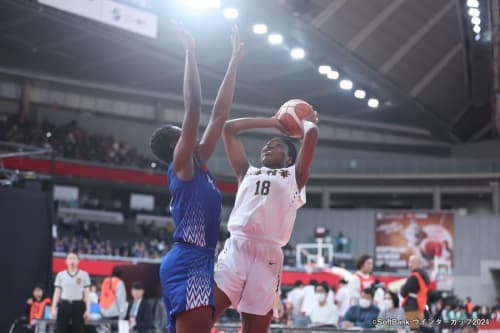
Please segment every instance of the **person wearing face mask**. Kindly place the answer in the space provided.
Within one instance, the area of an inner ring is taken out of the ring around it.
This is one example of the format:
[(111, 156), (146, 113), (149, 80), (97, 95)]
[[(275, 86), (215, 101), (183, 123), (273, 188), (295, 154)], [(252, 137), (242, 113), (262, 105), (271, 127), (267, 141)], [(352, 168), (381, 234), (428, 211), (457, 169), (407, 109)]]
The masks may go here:
[(333, 325), (338, 326), (338, 318), (339, 316), (337, 307), (331, 302), (328, 302), (328, 296), (329, 288), (326, 283), (322, 283), (317, 285), (315, 289), (315, 301), (311, 305), (310, 309), (309, 316), (313, 325)]
[(380, 311), (373, 303), (374, 292), (372, 288), (367, 288), (362, 291), (360, 295), (359, 304), (353, 305), (350, 307), (344, 317), (344, 321), (342, 323), (342, 329), (349, 329), (354, 327), (361, 328), (374, 328), (378, 316)]
[(386, 291), (384, 295), (384, 299), (383, 301), (385, 310), (380, 313), (378, 317), (377, 322), (376, 329), (387, 329), (394, 330), (407, 329), (406, 320), (405, 314), (402, 308), (399, 307), (399, 300), (398, 295), (390, 291)]

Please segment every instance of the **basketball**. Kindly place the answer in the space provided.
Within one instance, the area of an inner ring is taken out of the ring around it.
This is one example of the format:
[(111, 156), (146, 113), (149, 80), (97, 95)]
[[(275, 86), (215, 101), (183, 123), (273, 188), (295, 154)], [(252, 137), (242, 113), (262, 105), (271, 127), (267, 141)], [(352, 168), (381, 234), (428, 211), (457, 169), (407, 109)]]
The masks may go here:
[(293, 99), (286, 102), (282, 105), (278, 111), (275, 116), (280, 122), (287, 132), (290, 137), (299, 138), (303, 137), (303, 126), (302, 121), (314, 113), (313, 107), (305, 101), (300, 99)]

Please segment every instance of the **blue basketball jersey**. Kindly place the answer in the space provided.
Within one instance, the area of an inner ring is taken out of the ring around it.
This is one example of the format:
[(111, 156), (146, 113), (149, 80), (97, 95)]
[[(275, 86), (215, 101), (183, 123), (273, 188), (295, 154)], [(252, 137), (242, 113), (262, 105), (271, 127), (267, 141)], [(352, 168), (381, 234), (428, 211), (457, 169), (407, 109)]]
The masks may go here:
[(200, 163), (198, 170), (195, 175), (191, 180), (185, 181), (178, 178), (173, 169), (173, 162), (168, 166), (168, 179), (169, 187), (172, 197), (170, 208), (171, 212), (176, 228), (173, 236), (175, 242), (185, 243), (207, 248), (214, 249), (218, 239), (220, 223), (221, 205), (222, 200), (220, 191), (218, 188), (214, 179), (210, 174), (205, 164)]

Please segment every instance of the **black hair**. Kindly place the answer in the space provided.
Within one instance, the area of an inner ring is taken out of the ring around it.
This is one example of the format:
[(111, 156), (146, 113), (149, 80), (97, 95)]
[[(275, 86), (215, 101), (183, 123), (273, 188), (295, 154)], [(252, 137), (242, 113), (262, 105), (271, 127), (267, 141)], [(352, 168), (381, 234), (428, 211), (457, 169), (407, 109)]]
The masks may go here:
[(294, 286), (297, 287), (303, 286), (303, 282), (301, 280), (297, 280), (296, 282), (295, 280)]
[(275, 137), (270, 140), (278, 140), (282, 142), (287, 146), (288, 156), (289, 157), (291, 158), (291, 162), (288, 166), (295, 164), (297, 156), (297, 150), (294, 144), (290, 139), (286, 137), (281, 136), (279, 137)]
[(150, 138), (150, 148), (153, 154), (161, 161), (168, 164), (173, 161), (173, 156), (176, 144), (178, 140), (180, 135), (179, 128), (173, 125), (169, 124), (156, 129), (152, 134)]
[(341, 284), (348, 284), (348, 281), (344, 278), (343, 278), (338, 282)]
[(131, 289), (140, 290), (144, 290), (144, 286), (142, 282), (138, 281), (137, 281), (132, 284)]
[(361, 291), (366, 294), (371, 296), (372, 300), (374, 296), (374, 292), (373, 288), (366, 288)]
[(309, 285), (316, 286), (318, 285), (318, 283), (316, 279), (312, 279), (309, 281)]
[(358, 259), (356, 266), (359, 271), (363, 266), (367, 260), (371, 259), (373, 258), (369, 255), (365, 254)]
[(390, 296), (392, 300), (394, 309), (399, 307), (399, 298), (397, 294), (391, 291), (387, 290), (386, 293), (390, 295)]
[(120, 278), (122, 274), (122, 271), (120, 267), (116, 266), (112, 268), (112, 274), (110, 274), (114, 277), (116, 277)]
[(322, 282), (318, 284), (314, 287), (317, 288), (319, 286), (320, 286), (324, 289), (326, 293), (328, 293), (330, 289), (327, 283), (326, 282)]

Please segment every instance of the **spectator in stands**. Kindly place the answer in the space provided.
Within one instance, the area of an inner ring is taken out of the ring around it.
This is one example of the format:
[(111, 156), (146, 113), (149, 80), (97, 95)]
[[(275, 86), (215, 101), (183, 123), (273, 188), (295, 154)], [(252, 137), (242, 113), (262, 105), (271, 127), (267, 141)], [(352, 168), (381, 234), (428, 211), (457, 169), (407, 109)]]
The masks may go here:
[[(384, 295), (384, 310), (379, 314), (377, 322), (376, 328), (380, 329), (397, 330), (404, 330), (408, 328), (404, 323), (406, 318), (403, 309), (399, 307), (399, 299), (398, 295), (390, 291), (386, 291)], [(391, 321), (391, 320), (395, 320), (395, 323)]]
[(350, 295), (348, 287), (347, 288), (348, 281), (344, 279), (341, 279), (339, 283), (339, 288), (336, 294), (335, 298), (337, 306), (339, 310), (339, 318), (341, 321), (350, 306)]
[(105, 278), (102, 282), (101, 286), (100, 307), (103, 318), (108, 319), (122, 319), (125, 317), (127, 308), (126, 291), (124, 283), (121, 279), (122, 271), (118, 266), (113, 267), (111, 276)]
[(150, 333), (153, 325), (152, 311), (152, 307), (148, 301), (143, 299), (144, 293), (144, 285), (140, 282), (133, 282), (131, 289), (131, 293), (133, 300), (130, 302), (127, 310), (125, 319), (129, 321), (130, 327), (132, 333)]
[(403, 306), (406, 316), (410, 323), (410, 329), (414, 330), (418, 328), (418, 324), (417, 323), (422, 321), (424, 317), (424, 312), (427, 305), (427, 294), (430, 281), (429, 277), (426, 272), (422, 268), (422, 261), (420, 257), (416, 255), (411, 255), (408, 261), (408, 266), (411, 274), (401, 289), (400, 295), (404, 298), (403, 302)]
[(384, 283), (378, 280), (375, 280), (371, 287), (374, 291), (374, 304), (378, 307), (381, 312), (385, 309), (384, 294), (385, 296), (385, 287)]
[(33, 290), (32, 297), (27, 300), (28, 327), (31, 327), (36, 319), (44, 319), (44, 315), (46, 306), (50, 306), (51, 302), (50, 298), (46, 297), (44, 291), (43, 287), (41, 285), (36, 285)]
[(466, 297), (465, 303), (464, 303), (467, 315), (470, 319), (470, 317), (473, 311), (474, 305), (472, 302), (470, 297)]
[(373, 267), (373, 260), (371, 256), (367, 254), (363, 254), (358, 260), (356, 266), (358, 270), (350, 279), (348, 285), (350, 292), (350, 305), (356, 304), (359, 300), (361, 291), (371, 287), (375, 281), (375, 278), (371, 274)]
[(492, 308), (492, 309), (496, 309), (496, 310), (500, 311), (500, 297), (497, 297), (496, 299), (496, 303)]
[(333, 304), (327, 300), (328, 296), (329, 286), (325, 283), (321, 283), (316, 286), (315, 293), (316, 299), (311, 305), (309, 316), (313, 325), (338, 325), (338, 318), (339, 316), (337, 307)]
[(482, 306), (479, 314), (478, 315), (478, 319), (491, 319), (491, 316), (489, 308), (486, 306)]
[(291, 319), (293, 325), (298, 327), (302, 327), (307, 326), (308, 320), (300, 311), (304, 296), (304, 285), (301, 280), (297, 280), (294, 284), (294, 288), (289, 292), (288, 292), (286, 301), (287, 303)]
[(316, 300), (315, 291), (318, 284), (318, 283), (315, 279), (311, 279), (308, 285), (304, 287), (304, 295), (302, 303), (301, 310), (300, 314), (303, 316), (307, 316), (307, 325), (310, 321), (308, 314), (310, 313), (310, 309), (312, 305)]
[(346, 253), (350, 252), (350, 247), (349, 240), (344, 234), (342, 231), (340, 231), (335, 239), (335, 251), (339, 253)]
[(373, 303), (374, 291), (370, 288), (362, 289), (359, 300), (359, 304), (353, 305), (348, 309), (344, 317), (342, 324), (342, 329), (350, 329), (354, 327), (361, 328), (374, 328), (378, 316), (380, 311)]

